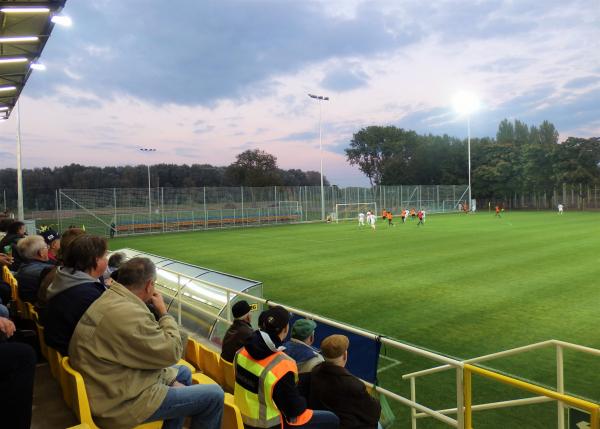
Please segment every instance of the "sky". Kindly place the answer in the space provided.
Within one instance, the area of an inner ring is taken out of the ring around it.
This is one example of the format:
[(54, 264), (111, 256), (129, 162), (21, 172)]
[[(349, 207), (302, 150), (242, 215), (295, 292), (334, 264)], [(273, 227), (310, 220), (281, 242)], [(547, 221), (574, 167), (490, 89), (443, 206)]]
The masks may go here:
[[(473, 137), (494, 136), (501, 119), (519, 119), (531, 125), (547, 120), (554, 122), (562, 138), (600, 136), (600, 0), (437, 0), (429, 2), (414, 0), (271, 0), (180, 0), (169, 2), (150, 0), (67, 0), (64, 13), (73, 19), (72, 28), (55, 27), (41, 58), (48, 70), (32, 73), (20, 99), (23, 169), (77, 163), (97, 166), (165, 163), (229, 165), (245, 149), (261, 149), (276, 156), (281, 169), (320, 170), (319, 122), (321, 108), (323, 173), (332, 183), (342, 186), (368, 185), (365, 176), (346, 162), (344, 152), (356, 131), (371, 125), (393, 125), (421, 133), (446, 134), (466, 139), (466, 119), (453, 111), (452, 99), (460, 90), (476, 94), (482, 105), (470, 118)], [(0, 168), (16, 166), (16, 111), (0, 125)], [(320, 105), (308, 93), (331, 97)], [(144, 147), (157, 149), (152, 154), (138, 151)]]

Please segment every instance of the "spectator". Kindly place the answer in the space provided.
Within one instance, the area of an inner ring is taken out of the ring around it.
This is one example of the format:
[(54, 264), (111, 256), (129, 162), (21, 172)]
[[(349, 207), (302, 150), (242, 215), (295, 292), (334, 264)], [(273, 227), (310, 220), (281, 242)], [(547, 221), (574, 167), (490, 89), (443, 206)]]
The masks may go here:
[(108, 260), (108, 265), (107, 269), (104, 273), (102, 279), (105, 286), (109, 287), (112, 283), (113, 279), (116, 279), (118, 274), (118, 270), (125, 260), (125, 254), (121, 252), (117, 252), (112, 254)]
[(15, 325), (8, 319), (0, 317), (0, 334), (3, 338), (0, 342), (0, 421), (3, 428), (20, 429), (29, 429), (31, 424), (34, 377), (36, 363), (36, 353), (29, 345), (13, 342), (6, 342), (15, 332)]
[[(38, 294), (36, 307), (42, 324), (45, 324), (45, 311), (48, 303), (47, 292), (48, 288), (53, 281), (56, 273), (56, 266), (45, 276), (44, 276), (41, 282)], [(62, 234), (60, 240), (60, 247), (58, 251), (57, 258), (58, 265), (63, 266), (63, 255), (70, 244), (78, 236), (85, 234), (85, 231), (78, 228), (68, 229)]]
[[(0, 277), (0, 301), (4, 306), (9, 303), (12, 297), (12, 291), (10, 285), (3, 281), (1, 274)], [(9, 266), (14, 262), (12, 257), (0, 252), (0, 273), (3, 266)]]
[(348, 356), (349, 339), (343, 335), (332, 335), (321, 341), (321, 351), (326, 361), (314, 368), (311, 374), (309, 405), (317, 409), (324, 409), (333, 411), (340, 418), (340, 428), (347, 429), (369, 428), (374, 429), (378, 427), (378, 423), (381, 412), (381, 407), (378, 401), (369, 395), (363, 382), (351, 374), (345, 367)]
[[(183, 349), (178, 327), (172, 316), (168, 314), (161, 294), (155, 291), (156, 268), (148, 258), (133, 258), (121, 266), (119, 274), (119, 283), (115, 281), (110, 289), (88, 308), (76, 328), (69, 349), (72, 366), (83, 374), (92, 412), (99, 426), (117, 429), (133, 427), (147, 421), (165, 420), (163, 428), (182, 428), (185, 416), (191, 416), (191, 429), (220, 429), (223, 410), (224, 392), (218, 385), (191, 385), (191, 374), (188, 368), (173, 366), (179, 359)], [(160, 315), (158, 322), (146, 305), (152, 303)]]
[(17, 245), (19, 240), (25, 237), (26, 229), (25, 224), (20, 221), (14, 221), (8, 225), (6, 235), (0, 241), (0, 251), (7, 254), (11, 253), (13, 258), (13, 262), (10, 268), (13, 271), (17, 271), (22, 261), (22, 257), (18, 254)]
[(58, 253), (60, 249), (61, 242), (60, 239), (60, 235), (55, 231), (51, 229), (46, 229), (41, 235), (44, 239), (48, 247), (48, 260), (54, 265), (58, 265)]
[[(13, 219), (5, 218), (1, 218), (0, 216), (0, 240), (2, 240), (5, 236), (7, 232), (8, 228), (9, 225), (15, 221)], [(0, 252), (4, 249), (0, 248)]]
[(52, 264), (48, 262), (48, 246), (42, 237), (38, 235), (24, 237), (18, 243), (17, 248), (24, 261), (15, 276), (18, 283), (18, 293), (21, 300), (35, 304), (36, 302), (41, 282), (43, 278), (52, 268)]
[(251, 324), (251, 308), (247, 301), (241, 300), (232, 305), (232, 312), (234, 319), (233, 323), (226, 332), (223, 339), (221, 357), (228, 362), (232, 362), (237, 351), (242, 348), (252, 335), (253, 331)]
[(106, 269), (107, 265), (107, 243), (106, 238), (84, 234), (76, 237), (66, 249), (63, 256), (64, 267), (58, 267), (52, 283), (48, 288), (47, 293), (48, 303), (45, 316), (45, 335), (46, 343), (64, 355), (68, 355), (68, 346), (73, 332), (80, 318), (87, 309), (105, 290), (99, 279)]
[(259, 318), (260, 331), (255, 331), (247, 343), (235, 356), (235, 369), (236, 379), (234, 393), (235, 403), (240, 409), (245, 429), (285, 427), (323, 429), (337, 429), (340, 420), (332, 413), (327, 411), (314, 411), (308, 408), (305, 398), (301, 396), (297, 388), (296, 379), (298, 373), (295, 361), (281, 351), (280, 347), (289, 330), (289, 313), (281, 305), (262, 312)]
[(315, 366), (324, 361), (324, 359), (312, 345), (314, 342), (314, 334), (317, 324), (313, 320), (303, 319), (298, 319), (293, 323), (291, 334), (291, 340), (285, 343), (285, 353), (295, 360), (300, 374), (309, 374)]

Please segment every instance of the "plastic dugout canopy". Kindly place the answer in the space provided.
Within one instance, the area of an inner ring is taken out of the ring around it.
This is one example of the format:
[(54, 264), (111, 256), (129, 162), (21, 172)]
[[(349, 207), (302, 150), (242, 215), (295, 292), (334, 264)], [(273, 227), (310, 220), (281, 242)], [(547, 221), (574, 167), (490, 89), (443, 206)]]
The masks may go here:
[[(179, 314), (178, 278), (177, 274), (181, 274), (180, 283), (183, 293), (181, 297), (181, 324), (190, 335), (207, 338), (212, 342), (220, 346), (229, 324), (218, 319), (217, 316), (227, 319), (227, 292), (211, 285), (221, 286), (235, 291), (249, 294), (258, 298), (263, 297), (262, 282), (248, 279), (228, 274), (129, 248), (111, 251), (111, 253), (123, 253), (126, 259), (137, 257), (147, 257), (156, 265), (157, 271), (156, 288), (162, 293), (170, 313), (178, 320)], [(239, 300), (245, 299), (251, 305), (252, 323), (254, 327), (258, 324), (258, 317), (263, 305), (257, 301), (231, 293), (230, 297), (232, 305)]]

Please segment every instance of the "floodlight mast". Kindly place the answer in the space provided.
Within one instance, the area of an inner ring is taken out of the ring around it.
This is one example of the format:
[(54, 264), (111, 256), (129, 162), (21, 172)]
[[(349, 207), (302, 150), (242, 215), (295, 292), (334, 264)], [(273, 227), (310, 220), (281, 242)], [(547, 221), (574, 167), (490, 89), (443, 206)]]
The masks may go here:
[(329, 97), (318, 95), (308, 93), (308, 97), (318, 100), (319, 106), (319, 140), (320, 162), (320, 179), (321, 201), (321, 220), (325, 222), (325, 211), (324, 194), (323, 171), (323, 166), (322, 143), (322, 101), (329, 101)]
[[(149, 216), (149, 220), (148, 220), (150, 227), (150, 231), (152, 228), (152, 217), (151, 196), (151, 183), (150, 166), (150, 162), (147, 163), (148, 186), (148, 196)], [(147, 153), (151, 153), (156, 152), (156, 148), (140, 148), (139, 150), (142, 152)]]
[(471, 181), (471, 126), (470, 124), (471, 114), (478, 110), (479, 106), (479, 102), (476, 96), (472, 94), (461, 92), (456, 95), (454, 99), (454, 108), (459, 114), (467, 116), (467, 133), (468, 165), (468, 199), (469, 197), (468, 206), (470, 211), (473, 211)]

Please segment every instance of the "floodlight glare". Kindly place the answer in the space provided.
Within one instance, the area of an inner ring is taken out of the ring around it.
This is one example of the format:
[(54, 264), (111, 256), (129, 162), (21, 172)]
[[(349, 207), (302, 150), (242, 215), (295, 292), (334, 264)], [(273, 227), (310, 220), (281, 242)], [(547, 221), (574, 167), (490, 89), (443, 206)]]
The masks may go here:
[(456, 112), (462, 115), (469, 115), (473, 113), (479, 109), (480, 105), (478, 98), (474, 94), (466, 92), (459, 92), (454, 96), (453, 102), (454, 108)]
[(11, 58), (0, 58), (0, 64), (15, 63), (19, 63), (26, 62), (29, 60), (25, 57), (15, 57)]
[(69, 16), (63, 15), (54, 15), (51, 19), (51, 21), (55, 24), (66, 27), (71, 27), (72, 25), (72, 20)]
[(4, 86), (0, 87), (0, 92), (4, 92), (13, 91), (17, 89), (17, 87), (15, 86)]
[(5, 106), (4, 107), (0, 107), (0, 111), (8, 111), (9, 107)]
[(35, 36), (23, 36), (21, 37), (0, 37), (0, 44), (5, 43), (24, 43), (37, 42), (39, 41), (39, 37)]
[(0, 12), (7, 13), (22, 13), (26, 14), (33, 13), (49, 13), (51, 9), (44, 7), (5, 7), (0, 9)]
[(42, 71), (46, 70), (46, 66), (44, 64), (36, 62), (32, 63), (31, 63), (30, 67), (32, 68), (30, 69)]

